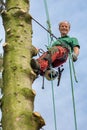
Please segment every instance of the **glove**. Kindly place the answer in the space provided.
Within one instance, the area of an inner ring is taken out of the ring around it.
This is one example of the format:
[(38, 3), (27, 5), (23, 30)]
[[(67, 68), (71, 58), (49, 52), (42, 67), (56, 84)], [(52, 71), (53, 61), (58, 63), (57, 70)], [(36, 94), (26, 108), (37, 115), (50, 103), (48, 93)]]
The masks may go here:
[(54, 47), (52, 47), (48, 50), (48, 54), (49, 53), (52, 55), (58, 51), (58, 49), (55, 45)]
[(72, 57), (74, 63), (75, 62), (77, 61), (77, 55), (74, 53), (72, 53)]

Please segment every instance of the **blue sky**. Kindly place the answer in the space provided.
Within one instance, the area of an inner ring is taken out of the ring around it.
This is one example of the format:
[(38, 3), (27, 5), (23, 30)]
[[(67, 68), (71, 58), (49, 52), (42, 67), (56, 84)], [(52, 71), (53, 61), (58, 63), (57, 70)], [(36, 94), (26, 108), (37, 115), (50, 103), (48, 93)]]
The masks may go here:
[[(74, 87), (75, 101), (76, 109), (76, 113), (78, 130), (87, 130), (87, 86), (86, 88), (87, 80), (87, 72), (86, 68), (87, 64), (87, 57), (86, 59), (87, 52), (87, 48), (86, 44), (87, 40), (86, 33), (87, 35), (87, 20), (86, 16), (87, 12), (87, 1), (82, 2), (82, 0), (54, 0), (47, 0), (48, 7), (50, 20), (51, 24), (52, 32), (55, 36), (59, 37), (60, 35), (58, 29), (58, 23), (65, 20), (69, 21), (71, 24), (71, 29), (69, 35), (77, 38), (81, 47), (80, 52), (80, 56), (79, 54), (78, 60), (75, 64), (76, 75), (78, 80), (78, 84), (73, 79)], [(60, 86), (61, 87), (57, 87), (57, 79), (53, 82), (54, 88), (55, 102), (56, 110), (57, 126), (58, 130), (73, 130), (75, 129), (74, 124), (73, 112), (72, 99), (71, 86), (69, 68), (68, 60), (67, 62), (64, 66), (64, 70), (61, 81)], [(52, 95), (51, 82), (45, 80), (45, 89), (43, 90), (41, 89), (42, 83), (42, 77), (40, 77), (34, 81), (33, 88), (35, 89), (37, 94), (35, 98), (35, 111), (37, 111), (41, 113), (46, 122), (46, 126), (42, 128), (46, 130), (54, 130), (54, 121), (53, 112)], [(37, 0), (39, 1), (32, 0), (30, 3), (30, 12), (33, 18), (34, 18), (38, 21), (45, 27), (46, 27), (46, 17), (44, 5), (44, 0)], [(44, 30), (38, 25), (33, 21), (32, 20), (33, 26), (33, 33), (32, 44), (38, 48), (42, 48), (46, 50), (45, 45), (48, 45), (47, 34), (48, 33)]]
[[(78, 60), (75, 64), (76, 73), (78, 81), (76, 84), (74, 80), (73, 83), (74, 81), (74, 86), (75, 100), (76, 110), (77, 122), (78, 130), (87, 130), (87, 84), (87, 72), (86, 68), (87, 64), (87, 57), (86, 59), (87, 52), (87, 48), (86, 44), (87, 40), (86, 33), (87, 35), (87, 17), (86, 19), (87, 13), (87, 0), (81, 1), (83, 0), (47, 0), (48, 7), (51, 24), (53, 34), (58, 37), (60, 36), (58, 29), (58, 23), (63, 20), (68, 20), (71, 24), (71, 30), (69, 34), (70, 36), (75, 37), (77, 38), (81, 47), (80, 52), (80, 56), (79, 54)], [(61, 87), (57, 87), (57, 80), (56, 78), (53, 82), (54, 88), (55, 102), (56, 110), (57, 126), (58, 130), (75, 130), (74, 126), (73, 109), (72, 103), (71, 86), (70, 78), (68, 60), (67, 62), (64, 66), (64, 70), (61, 81), (60, 86)], [(51, 82), (45, 80), (45, 89), (43, 90), (41, 89), (42, 85), (42, 77), (38, 77), (34, 82), (33, 85), (33, 89), (37, 90), (36, 91), (35, 104), (35, 110), (33, 111), (38, 111), (42, 116), (46, 122), (46, 126), (43, 126), (44, 130), (55, 130), (54, 127), (53, 107), (52, 100), (52, 95)], [(46, 49), (45, 45), (48, 45), (47, 34), (48, 33), (44, 30), (38, 25), (33, 21), (32, 22), (33, 36), (32, 40), (32, 44), (38, 48), (43, 48), (45, 51)], [(45, 27), (46, 27), (46, 17), (44, 5), (44, 0), (40, 0), (36, 1), (35, 0), (31, 0), (30, 3), (30, 14)], [(2, 47), (3, 42), (4, 44), (4, 30), (2, 24), (1, 17), (0, 20), (0, 39), (3, 38), (3, 40), (1, 44), (0, 45), (0, 49), (1, 53), (3, 52)]]

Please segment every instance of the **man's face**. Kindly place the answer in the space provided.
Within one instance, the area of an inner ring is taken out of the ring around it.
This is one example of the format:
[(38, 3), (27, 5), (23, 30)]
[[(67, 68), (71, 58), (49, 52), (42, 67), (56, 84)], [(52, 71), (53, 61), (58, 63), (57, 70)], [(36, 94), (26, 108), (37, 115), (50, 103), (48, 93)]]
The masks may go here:
[(61, 36), (63, 36), (67, 35), (70, 29), (70, 26), (68, 22), (61, 22), (59, 26), (59, 30), (61, 34)]

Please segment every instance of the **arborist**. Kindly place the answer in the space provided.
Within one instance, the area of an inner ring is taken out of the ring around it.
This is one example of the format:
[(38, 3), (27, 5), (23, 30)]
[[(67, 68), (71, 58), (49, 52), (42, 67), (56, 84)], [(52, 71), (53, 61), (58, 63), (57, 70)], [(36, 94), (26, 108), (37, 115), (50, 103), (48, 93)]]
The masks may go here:
[(60, 32), (61, 36), (62, 37), (60, 37), (55, 41), (52, 43), (52, 47), (50, 49), (49, 46), (47, 52), (44, 52), (39, 58), (35, 59), (31, 59), (31, 66), (36, 74), (40, 74), (42, 76), (46, 76), (44, 75), (48, 72), (49, 73), (49, 77), (53, 76), (54, 78), (57, 74), (56, 73), (52, 73), (51, 68), (50, 70), (50, 65), (53, 68), (58, 67), (67, 61), (68, 55), (71, 49), (73, 62), (77, 61), (79, 53), (80, 46), (78, 42), (77, 38), (68, 36), (68, 34), (70, 30), (70, 23), (67, 21), (63, 21), (59, 23), (58, 28)]

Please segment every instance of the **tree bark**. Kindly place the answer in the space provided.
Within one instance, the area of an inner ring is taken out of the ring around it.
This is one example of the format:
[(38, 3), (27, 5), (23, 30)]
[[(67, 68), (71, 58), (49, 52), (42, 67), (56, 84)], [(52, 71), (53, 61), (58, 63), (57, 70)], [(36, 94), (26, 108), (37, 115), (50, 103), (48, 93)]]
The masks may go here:
[(3, 130), (39, 130), (45, 123), (43, 119), (39, 113), (35, 112), (33, 112), (34, 108), (34, 102), (35, 92), (32, 88), (32, 84), (36, 77), (36, 76), (31, 68), (30, 63), (31, 58), (37, 53), (35, 49), (32, 45), (32, 21), (30, 15), (28, 14), (29, 2), (28, 0), (14, 0), (16, 1), (11, 0), (7, 0), (6, 6), (7, 8), (7, 12), (5, 12), (2, 14), (4, 29), (5, 27), (6, 39), (5, 37), (6, 41), (5, 44), (3, 46), (4, 50), (3, 63), (3, 69), (4, 67), (3, 74), (3, 82), (2, 95), (3, 93), (2, 102), (2, 126)]

